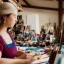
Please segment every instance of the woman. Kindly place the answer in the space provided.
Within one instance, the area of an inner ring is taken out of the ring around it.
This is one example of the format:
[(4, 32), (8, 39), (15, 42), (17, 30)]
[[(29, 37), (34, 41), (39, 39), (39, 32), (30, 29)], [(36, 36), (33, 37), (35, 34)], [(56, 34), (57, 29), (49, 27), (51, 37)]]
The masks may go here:
[[(21, 53), (20, 54), (17, 54), (18, 53), (14, 42), (9, 33), (7, 32), (7, 28), (10, 27), (12, 28), (16, 22), (17, 20), (17, 8), (13, 5), (11, 3), (8, 2), (0, 3), (0, 64), (28, 64), (31, 63), (33, 59), (32, 57), (27, 57), (26, 59), (21, 59), (22, 57), (24, 58), (25, 57), (27, 56), (24, 54), (24, 55), (21, 55)], [(24, 56), (25, 55), (25, 56)], [(24, 56), (24, 57), (23, 57)]]

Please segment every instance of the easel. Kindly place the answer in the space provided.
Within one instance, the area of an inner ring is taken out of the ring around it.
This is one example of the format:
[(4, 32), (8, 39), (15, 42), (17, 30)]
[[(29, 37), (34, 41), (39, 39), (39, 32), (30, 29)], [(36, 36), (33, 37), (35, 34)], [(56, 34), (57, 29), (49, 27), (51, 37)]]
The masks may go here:
[(61, 48), (63, 39), (64, 29), (64, 24), (63, 26), (62, 33), (61, 30), (62, 25), (61, 27), (63, 15), (63, 0), (59, 0), (59, 5), (58, 16), (59, 20), (57, 29), (55, 30), (57, 30), (56, 34), (57, 32), (56, 39), (56, 43), (60, 45), (59, 47), (60, 47), (58, 51), (54, 50), (56, 49), (52, 50), (51, 56), (50, 54), (49, 64), (54, 64), (54, 63), (57, 53), (60, 54), (61, 52)]

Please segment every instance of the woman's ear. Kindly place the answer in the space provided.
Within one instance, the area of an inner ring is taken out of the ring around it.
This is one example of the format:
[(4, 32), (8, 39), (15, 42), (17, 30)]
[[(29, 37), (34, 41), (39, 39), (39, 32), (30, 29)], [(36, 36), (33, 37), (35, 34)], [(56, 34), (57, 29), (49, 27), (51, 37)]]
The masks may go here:
[(3, 15), (4, 23), (5, 25), (7, 18), (7, 16), (5, 15)]
[(6, 21), (7, 17), (6, 15), (3, 15), (4, 21)]

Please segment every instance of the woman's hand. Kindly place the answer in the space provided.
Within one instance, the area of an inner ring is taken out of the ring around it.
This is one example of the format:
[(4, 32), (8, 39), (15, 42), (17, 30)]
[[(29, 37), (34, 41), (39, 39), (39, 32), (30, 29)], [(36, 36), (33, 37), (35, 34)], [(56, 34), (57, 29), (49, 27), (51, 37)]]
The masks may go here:
[(27, 60), (28, 58), (31, 62), (35, 60), (33, 56), (29, 55), (27, 55)]
[(22, 55), (23, 54), (25, 53), (21, 51), (17, 51), (17, 57)]
[(27, 57), (26, 53), (19, 51), (18, 50), (17, 57), (14, 58), (16, 59), (26, 59)]
[(34, 57), (32, 56), (27, 56), (27, 60), (29, 60), (25, 63), (27, 64), (31, 64), (34, 60)]
[(23, 54), (17, 57), (14, 58), (17, 59), (22, 59), (26, 60), (24, 64), (30, 64), (34, 61), (34, 57), (30, 55), (28, 55), (25, 53), (23, 53)]

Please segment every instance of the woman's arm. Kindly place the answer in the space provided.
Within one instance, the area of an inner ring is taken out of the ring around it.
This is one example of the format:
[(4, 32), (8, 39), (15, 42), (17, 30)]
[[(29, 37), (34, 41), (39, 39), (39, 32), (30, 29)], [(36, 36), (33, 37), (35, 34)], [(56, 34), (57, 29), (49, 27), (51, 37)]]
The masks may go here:
[(4, 58), (0, 58), (0, 64), (24, 64), (29, 63), (29, 59), (10, 59)]
[[(33, 60), (33, 58), (31, 56), (30, 58), (24, 59), (11, 59), (5, 58), (0, 58), (0, 63), (1, 64), (28, 64), (32, 62)], [(2, 53), (0, 51), (0, 57), (1, 57)]]

